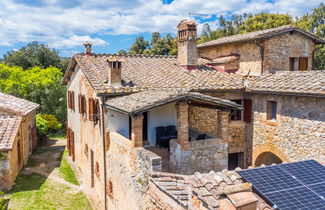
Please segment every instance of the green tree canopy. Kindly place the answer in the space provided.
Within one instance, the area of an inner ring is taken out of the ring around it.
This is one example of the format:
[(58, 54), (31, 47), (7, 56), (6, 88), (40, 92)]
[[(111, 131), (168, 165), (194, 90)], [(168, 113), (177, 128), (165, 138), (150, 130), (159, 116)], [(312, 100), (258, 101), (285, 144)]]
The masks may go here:
[(130, 49), (129, 53), (132, 54), (144, 54), (145, 50), (148, 49), (149, 45), (149, 42), (145, 40), (143, 36), (138, 36), (140, 37), (137, 37), (135, 41), (130, 48)]
[(55, 49), (52, 49), (48, 47), (48, 46), (44, 44), (40, 44), (39, 42), (33, 42), (23, 47), (16, 51), (11, 51), (4, 55), (3, 59), (3, 63), (10, 66), (20, 66), (25, 70), (29, 68), (31, 68), (35, 66), (39, 66), (43, 68), (46, 68), (51, 66), (56, 67), (60, 69), (64, 69), (65, 70), (67, 63), (64, 59), (62, 61), (58, 53)]
[(0, 64), (0, 91), (6, 93), (38, 103), (41, 105), (39, 112), (48, 114), (52, 114), (58, 117), (61, 123), (64, 123), (66, 118), (66, 88), (60, 84), (63, 75), (59, 68), (53, 67), (49, 67), (44, 69), (39, 67), (35, 67), (25, 70), (21, 67), (10, 67), (4, 64)]

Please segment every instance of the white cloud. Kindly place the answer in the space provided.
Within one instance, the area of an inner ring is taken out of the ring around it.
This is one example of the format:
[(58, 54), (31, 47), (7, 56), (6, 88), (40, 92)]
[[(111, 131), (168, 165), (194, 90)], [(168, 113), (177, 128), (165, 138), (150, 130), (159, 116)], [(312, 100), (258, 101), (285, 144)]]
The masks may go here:
[(64, 49), (71, 48), (79, 45), (85, 41), (89, 41), (93, 42), (97, 45), (105, 45), (109, 43), (97, 36), (100, 34), (134, 34), (142, 32), (152, 32), (156, 31), (165, 32), (175, 32), (177, 23), (183, 18), (188, 18), (188, 12), (221, 15), (219, 14), (251, 12), (255, 13), (263, 11), (268, 11), (278, 13), (288, 13), (294, 16), (299, 16), (304, 14), (320, 4), (323, 0), (304, 1), (306, 0), (277, 0), (273, 3), (267, 2), (267, 0), (252, 0), (248, 2), (244, 0), (176, 0), (169, 5), (163, 4), (161, 0), (74, 0), (67, 1), (65, 0), (39, 0), (40, 5), (29, 5), (16, 2), (25, 2), (21, 0), (1, 0), (0, 5), (0, 46), (7, 46), (21, 42), (28, 42), (36, 40), (44, 42), (55, 48)]

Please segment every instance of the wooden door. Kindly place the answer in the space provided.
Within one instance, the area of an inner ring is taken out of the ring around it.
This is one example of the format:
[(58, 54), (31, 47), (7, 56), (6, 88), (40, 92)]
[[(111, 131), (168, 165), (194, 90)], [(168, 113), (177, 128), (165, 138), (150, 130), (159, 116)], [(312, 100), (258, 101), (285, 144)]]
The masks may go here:
[(304, 70), (308, 70), (308, 58), (306, 57), (300, 57), (299, 60), (299, 70), (306, 71)]
[(75, 132), (71, 131), (71, 136), (70, 137), (71, 139), (70, 140), (71, 146), (70, 146), (72, 158), (73, 161), (75, 161), (75, 146), (74, 142), (75, 144), (74, 139), (74, 133)]

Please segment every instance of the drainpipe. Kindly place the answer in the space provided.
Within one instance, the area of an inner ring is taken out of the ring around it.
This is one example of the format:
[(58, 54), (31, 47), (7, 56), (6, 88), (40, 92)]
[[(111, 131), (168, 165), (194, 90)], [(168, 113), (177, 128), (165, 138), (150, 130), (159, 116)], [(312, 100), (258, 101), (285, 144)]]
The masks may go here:
[(260, 47), (260, 53), (262, 61), (261, 64), (261, 72), (263, 75), (264, 71), (263, 69), (264, 57), (264, 46), (260, 44), (260, 43), (255, 40), (255, 42), (254, 43), (258, 46)]
[(100, 97), (102, 104), (101, 102), (102, 112), (101, 116), (102, 120), (102, 132), (103, 150), (103, 155), (104, 173), (104, 206), (105, 210), (107, 209), (107, 198), (106, 194), (107, 188), (106, 190), (107, 186), (106, 184), (107, 182), (106, 165), (106, 153), (105, 136), (105, 126), (104, 119), (105, 121), (104, 112), (104, 96), (102, 96)]
[(316, 52), (316, 51), (324, 47), (324, 43), (323, 45), (322, 43), (320, 47), (315, 47), (315, 48), (312, 52), (312, 69), (314, 69), (315, 52)]

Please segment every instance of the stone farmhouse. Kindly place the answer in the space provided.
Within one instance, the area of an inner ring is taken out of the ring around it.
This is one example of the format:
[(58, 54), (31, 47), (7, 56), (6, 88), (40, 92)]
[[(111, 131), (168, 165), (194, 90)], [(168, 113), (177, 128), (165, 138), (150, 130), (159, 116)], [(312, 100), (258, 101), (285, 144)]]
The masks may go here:
[[(309, 159), (325, 160), (325, 71), (312, 70), (314, 53), (318, 49), (316, 45), (325, 44), (324, 40), (292, 26), (286, 26), (227, 37), (197, 45), (196, 25), (194, 21), (182, 20), (178, 26), (178, 56), (96, 54), (92, 52), (90, 43), (85, 43), (86, 52), (73, 55), (62, 82), (68, 87), (67, 147), (79, 179), (85, 185), (85, 192), (98, 209), (142, 209), (146, 208), (177, 209), (187, 208), (230, 209), (263, 209), (268, 207), (232, 169)], [(219, 183), (223, 190), (216, 194), (206, 184), (211, 179), (217, 191)]]
[(38, 104), (19, 98), (9, 95), (0, 92), (0, 190), (10, 190), (21, 168), (27, 164), (28, 158), (37, 146), (36, 123), (36, 111), (39, 106)]

